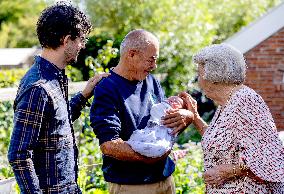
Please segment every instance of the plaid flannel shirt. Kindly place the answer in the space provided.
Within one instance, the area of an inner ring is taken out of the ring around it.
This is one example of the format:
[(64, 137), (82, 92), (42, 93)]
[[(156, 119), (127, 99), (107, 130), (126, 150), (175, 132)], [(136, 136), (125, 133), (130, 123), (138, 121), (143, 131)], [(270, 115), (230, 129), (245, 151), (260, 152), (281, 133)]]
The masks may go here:
[(74, 96), (69, 103), (68, 98), (68, 81), (64, 71), (59, 69), (48, 61), (36, 55), (34, 64), (21, 81), (14, 104), (14, 127), (9, 148), (8, 157), (10, 163), (12, 167), (18, 184), (22, 193), (48, 193), (52, 194), (63, 193), (79, 193), (81, 192), (77, 184), (77, 174), (78, 168), (77, 163), (78, 151), (75, 140), (72, 122), (80, 116), (82, 108), (86, 105), (86, 100), (81, 93)]

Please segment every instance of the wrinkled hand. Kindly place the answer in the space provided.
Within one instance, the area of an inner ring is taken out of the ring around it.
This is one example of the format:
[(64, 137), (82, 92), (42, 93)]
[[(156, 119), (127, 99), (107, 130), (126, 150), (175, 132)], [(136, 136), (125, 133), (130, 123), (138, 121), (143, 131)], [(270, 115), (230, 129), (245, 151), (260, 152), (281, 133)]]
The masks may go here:
[(86, 86), (82, 92), (82, 95), (87, 99), (89, 99), (92, 95), (93, 90), (97, 83), (104, 77), (106, 77), (110, 75), (110, 73), (104, 73), (96, 75), (95, 76), (89, 79)]
[(185, 104), (187, 109), (195, 114), (198, 114), (197, 107), (197, 101), (189, 94), (185, 92), (181, 92), (179, 95), (180, 98), (182, 98)]
[(232, 174), (230, 174), (231, 170), (231, 165), (229, 164), (223, 164), (214, 167), (208, 170), (204, 173), (204, 180), (206, 184), (209, 184), (215, 187), (218, 186), (223, 185), (226, 181), (232, 177)]
[(184, 130), (188, 125), (190, 125), (193, 120), (194, 116), (192, 112), (188, 110), (184, 109), (171, 109), (166, 111), (166, 115), (162, 117), (161, 121), (163, 125), (167, 126), (166, 127), (174, 129), (171, 134), (174, 135), (178, 134)]

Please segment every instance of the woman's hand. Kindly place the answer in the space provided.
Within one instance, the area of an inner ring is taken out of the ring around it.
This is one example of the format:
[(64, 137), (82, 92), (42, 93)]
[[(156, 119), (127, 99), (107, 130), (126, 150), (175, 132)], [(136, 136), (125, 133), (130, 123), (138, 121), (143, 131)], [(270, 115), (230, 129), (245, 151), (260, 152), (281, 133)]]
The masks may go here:
[(95, 76), (89, 79), (86, 86), (82, 92), (82, 95), (87, 99), (89, 99), (92, 95), (93, 90), (97, 83), (104, 77), (106, 77), (110, 75), (110, 73), (104, 73), (96, 75)]
[(179, 95), (180, 98), (182, 98), (185, 104), (187, 109), (192, 112), (194, 113), (194, 115), (198, 114), (197, 109), (197, 101), (194, 99), (193, 98), (191, 95), (185, 92), (181, 92)]
[(199, 116), (197, 109), (197, 101), (194, 99), (193, 99), (191, 95), (185, 92), (181, 92), (179, 95), (180, 98), (182, 98), (186, 106), (187, 110), (188, 110), (193, 113), (193, 118), (192, 122), (195, 126), (201, 135), (203, 135), (205, 131), (208, 126), (206, 122)]
[(223, 185), (225, 182), (235, 176), (234, 175), (232, 172), (232, 165), (230, 164), (223, 164), (214, 167), (208, 170), (204, 173), (204, 180), (206, 184), (210, 184), (210, 185), (214, 186), (214, 187)]

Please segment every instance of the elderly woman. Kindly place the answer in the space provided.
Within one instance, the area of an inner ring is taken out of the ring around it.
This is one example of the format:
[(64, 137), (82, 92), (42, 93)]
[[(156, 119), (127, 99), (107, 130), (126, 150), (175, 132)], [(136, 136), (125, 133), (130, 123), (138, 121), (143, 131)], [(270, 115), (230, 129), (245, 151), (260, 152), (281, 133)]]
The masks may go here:
[(187, 93), (181, 93), (180, 96), (185, 100), (188, 109), (194, 113), (194, 119), (193, 123), (202, 135), (202, 145), (204, 153), (204, 167), (205, 169), (204, 178), (206, 185), (206, 192), (210, 194), (247, 193), (251, 194), (284, 193), (284, 149), (280, 140), (271, 114), (267, 106), (261, 97), (253, 90), (243, 84), (245, 79), (246, 67), (245, 61), (243, 55), (237, 50), (226, 44), (207, 46), (194, 56), (193, 60), (198, 66), (198, 81), (200, 88), (204, 91), (205, 95), (214, 101), (219, 105), (214, 117), (208, 126), (199, 115), (197, 111), (196, 101)]

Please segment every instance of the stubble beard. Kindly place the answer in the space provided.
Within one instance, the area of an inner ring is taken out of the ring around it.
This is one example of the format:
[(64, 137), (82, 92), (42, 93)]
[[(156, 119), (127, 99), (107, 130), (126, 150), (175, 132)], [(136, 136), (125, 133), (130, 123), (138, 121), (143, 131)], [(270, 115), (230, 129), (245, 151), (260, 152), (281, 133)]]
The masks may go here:
[(68, 65), (73, 64), (77, 62), (77, 57), (78, 59), (79, 52), (77, 52), (75, 56), (74, 51), (71, 50), (73, 49), (67, 49), (64, 54), (65, 54), (65, 60), (67, 64)]

